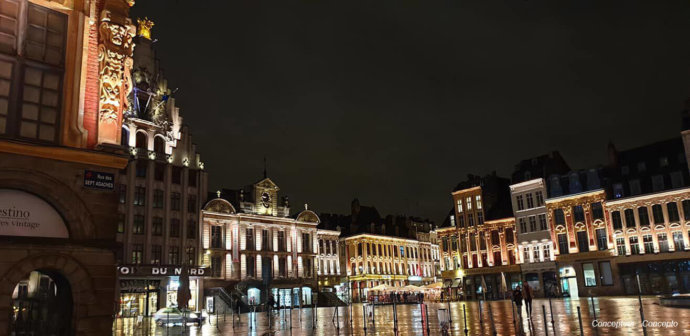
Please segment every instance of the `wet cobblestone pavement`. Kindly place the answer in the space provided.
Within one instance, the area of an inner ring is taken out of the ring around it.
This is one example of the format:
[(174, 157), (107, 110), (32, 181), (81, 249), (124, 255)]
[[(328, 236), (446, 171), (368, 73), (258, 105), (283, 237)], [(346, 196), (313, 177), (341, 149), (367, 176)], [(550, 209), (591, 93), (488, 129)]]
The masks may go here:
[[(534, 299), (532, 317), (528, 318), (523, 305), (521, 319), (514, 320), (510, 300), (481, 302), (481, 316), (478, 302), (450, 302), (451, 319), (449, 335), (464, 335), (467, 327), (467, 335), (492, 335), (495, 328), (496, 335), (516, 335), (521, 329), (524, 335), (555, 335), (572, 335), (581, 335), (576, 308), (580, 307), (584, 335), (642, 335), (642, 325), (637, 297), (603, 297), (593, 299), (598, 323), (614, 322), (620, 324), (619, 328), (612, 326), (593, 327), (592, 301), (587, 298), (552, 300), (554, 327), (551, 323), (551, 313), (548, 300)], [(192, 326), (159, 327), (147, 319), (145, 323), (137, 325), (134, 318), (118, 319), (113, 328), (113, 336), (150, 335), (326, 335), (396, 335), (393, 308), (389, 305), (376, 307), (375, 322), (368, 318), (367, 329), (363, 328), (363, 313), (361, 304), (353, 304), (352, 309), (352, 325), (350, 321), (350, 307), (338, 308), (338, 316), (335, 320), (335, 308), (318, 308), (318, 321), (313, 322), (313, 308), (300, 309), (293, 309), (291, 320), (289, 310), (274, 311), (271, 317), (271, 327), (265, 313), (235, 315), (235, 324), (230, 314), (210, 317), (202, 327)], [(428, 332), (426, 313), (419, 304), (397, 305), (397, 335), (443, 335), (439, 321), (439, 308), (442, 313), (449, 308), (449, 303), (428, 303)], [(647, 327), (647, 335), (690, 335), (690, 309), (665, 307), (658, 304), (658, 299), (654, 297), (643, 297), (643, 304), (646, 320), (652, 322), (677, 322), (669, 327)], [(545, 309), (547, 318), (545, 333), (543, 313)], [(463, 306), (466, 312), (467, 324), (464, 323)], [(488, 313), (490, 304), (493, 317)]]

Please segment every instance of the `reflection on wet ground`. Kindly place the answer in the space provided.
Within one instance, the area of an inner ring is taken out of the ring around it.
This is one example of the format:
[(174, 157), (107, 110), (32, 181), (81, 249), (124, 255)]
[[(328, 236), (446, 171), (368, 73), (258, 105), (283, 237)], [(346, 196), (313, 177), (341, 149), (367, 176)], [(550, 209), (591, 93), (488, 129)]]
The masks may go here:
[[(335, 308), (319, 308), (316, 322), (311, 308), (287, 310), (273, 311), (269, 320), (267, 313), (245, 314), (238, 316), (229, 315), (212, 315), (202, 327), (192, 326), (159, 327), (148, 319), (138, 325), (134, 318), (116, 319), (112, 334), (118, 336), (141, 335), (327, 335), (395, 335), (397, 330), (397, 335), (442, 335), (440, 324), (447, 318), (446, 310), (450, 309), (449, 335), (492, 335), (494, 331), (499, 335), (516, 335), (521, 329), (525, 335), (555, 335), (577, 335), (581, 335), (577, 311), (580, 306), (583, 335), (642, 335), (642, 325), (637, 297), (602, 297), (592, 300), (586, 298), (574, 299), (534, 300), (532, 316), (528, 317), (523, 305), (521, 314), (523, 318), (513, 318), (517, 315), (509, 300), (481, 302), (481, 315), (479, 302), (427, 303), (428, 311), (419, 304), (396, 305), (397, 315), (396, 324), (392, 305), (377, 306), (373, 314), (368, 311), (365, 331), (362, 304), (355, 304), (350, 307), (340, 307), (336, 312)], [(659, 305), (656, 297), (643, 297), (644, 316), (650, 325), (647, 329), (647, 335), (690, 335), (690, 309), (664, 307)], [(655, 322), (668, 322), (666, 326), (651, 324)], [(546, 332), (543, 312), (546, 312)], [(591, 305), (595, 307), (596, 321)], [(553, 325), (550, 317), (553, 312)]]

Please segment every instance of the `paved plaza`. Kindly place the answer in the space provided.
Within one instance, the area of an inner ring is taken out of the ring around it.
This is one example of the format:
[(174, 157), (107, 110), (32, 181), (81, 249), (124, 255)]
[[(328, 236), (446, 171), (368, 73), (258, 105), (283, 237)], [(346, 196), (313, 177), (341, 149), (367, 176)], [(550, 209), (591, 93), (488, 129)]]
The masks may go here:
[[(318, 308), (318, 320), (314, 325), (312, 308), (299, 309), (293, 309), (290, 328), (290, 309), (272, 313), (270, 329), (266, 313), (235, 315), (234, 327), (232, 315), (214, 315), (201, 327), (191, 326), (159, 327), (152, 323), (136, 324), (136, 319), (118, 319), (114, 327), (114, 336), (147, 335), (355, 335), (395, 335), (393, 306), (377, 306), (375, 313), (375, 324), (369, 318), (366, 331), (363, 327), (363, 313), (361, 304), (353, 304), (352, 308), (352, 324), (350, 324), (350, 307), (339, 308), (337, 321), (333, 321), (335, 308)], [(585, 298), (552, 300), (554, 322), (556, 335), (580, 335), (577, 310), (580, 306), (584, 335), (642, 335), (638, 301), (636, 297), (603, 297), (594, 299), (597, 321), (609, 325), (594, 328), (591, 300)], [(480, 318), (478, 302), (450, 302), (452, 323), (448, 335), (465, 335), (465, 326), (469, 335), (491, 335), (495, 329), (497, 335), (516, 335), (516, 329), (510, 302), (504, 301), (482, 302), (482, 317)], [(428, 303), (428, 332), (426, 314), (419, 304), (397, 305), (397, 329), (399, 335), (443, 335), (438, 318), (448, 307), (448, 303)], [(659, 305), (656, 297), (643, 297), (645, 320), (652, 322), (677, 322), (677, 326), (647, 328), (648, 335), (690, 335), (690, 309), (664, 307)], [(522, 330), (525, 335), (554, 335), (548, 300), (539, 299), (534, 301), (534, 312), (529, 320), (523, 310), (523, 317), (517, 330)], [(547, 316), (547, 329), (545, 332), (542, 304)], [(466, 311), (467, 325), (464, 321), (463, 306)], [(490, 305), (493, 318), (488, 315)], [(620, 327), (616, 328), (614, 323), (618, 323)]]

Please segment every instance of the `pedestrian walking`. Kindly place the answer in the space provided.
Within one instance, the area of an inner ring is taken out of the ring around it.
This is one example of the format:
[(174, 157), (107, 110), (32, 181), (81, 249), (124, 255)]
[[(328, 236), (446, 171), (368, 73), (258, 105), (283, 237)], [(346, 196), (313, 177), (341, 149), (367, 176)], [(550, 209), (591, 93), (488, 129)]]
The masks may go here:
[(528, 316), (528, 320), (531, 316), (532, 312), (532, 306), (533, 292), (531, 288), (527, 282), (525, 282), (523, 291), (523, 295), (525, 303), (526, 311)]
[(514, 289), (513, 294), (513, 301), (514, 301), (517, 308), (520, 318), (521, 320), (521, 309), (523, 301), (523, 294), (519, 285)]

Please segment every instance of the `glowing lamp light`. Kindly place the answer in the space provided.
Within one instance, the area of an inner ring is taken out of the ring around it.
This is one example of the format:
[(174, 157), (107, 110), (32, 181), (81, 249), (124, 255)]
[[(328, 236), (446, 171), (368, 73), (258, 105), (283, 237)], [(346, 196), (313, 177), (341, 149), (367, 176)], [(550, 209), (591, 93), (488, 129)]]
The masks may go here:
[(190, 166), (189, 165), (189, 160), (188, 158), (184, 158), (183, 161), (183, 165), (186, 167)]
[(155, 160), (156, 156), (156, 153), (152, 151), (151, 150), (148, 154), (148, 158), (151, 160)]
[(174, 162), (173, 161), (173, 155), (169, 155), (167, 158), (167, 162), (170, 163)]

